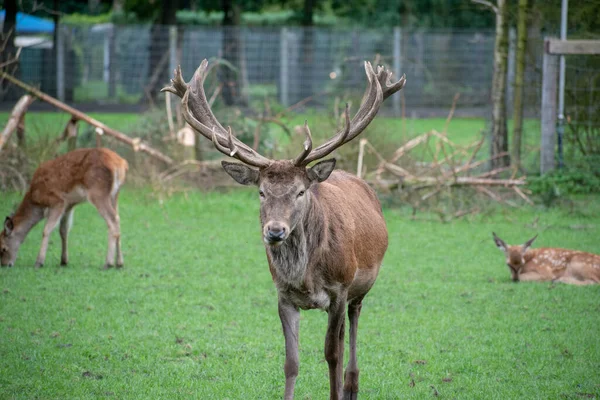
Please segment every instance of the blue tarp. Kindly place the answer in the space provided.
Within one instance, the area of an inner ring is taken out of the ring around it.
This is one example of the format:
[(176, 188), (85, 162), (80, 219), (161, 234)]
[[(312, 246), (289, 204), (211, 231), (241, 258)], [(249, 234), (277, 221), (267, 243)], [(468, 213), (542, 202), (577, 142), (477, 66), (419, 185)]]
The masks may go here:
[[(16, 23), (17, 21), (16, 34), (39, 33), (54, 33), (54, 23), (48, 20), (23, 13), (17, 11)], [(0, 10), (0, 21), (4, 22), (5, 14), (5, 10)]]

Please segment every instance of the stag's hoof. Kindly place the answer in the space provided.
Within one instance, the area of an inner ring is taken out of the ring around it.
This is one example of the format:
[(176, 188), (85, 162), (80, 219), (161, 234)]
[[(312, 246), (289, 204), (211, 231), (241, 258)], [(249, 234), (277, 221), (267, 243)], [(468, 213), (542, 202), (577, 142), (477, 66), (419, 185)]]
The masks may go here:
[(101, 269), (106, 270), (107, 270), (114, 267), (114, 265), (107, 263), (103, 266), (103, 268)]
[(357, 400), (358, 398), (358, 392), (346, 391), (344, 391), (343, 394), (343, 400)]
[(35, 265), (33, 266), (37, 269), (38, 269), (44, 266), (44, 263), (42, 262), (36, 261)]
[(122, 269), (124, 266), (124, 264), (122, 263), (117, 263), (116, 268), (118, 269)]
[(67, 266), (68, 264), (68, 260), (62, 259), (60, 265), (63, 266)]

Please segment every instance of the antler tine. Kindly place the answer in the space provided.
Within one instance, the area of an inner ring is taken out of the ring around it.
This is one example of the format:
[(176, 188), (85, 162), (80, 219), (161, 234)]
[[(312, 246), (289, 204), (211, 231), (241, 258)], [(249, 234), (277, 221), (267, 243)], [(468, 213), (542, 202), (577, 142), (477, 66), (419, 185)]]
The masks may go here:
[(304, 159), (309, 155), (312, 150), (312, 137), (310, 129), (309, 129), (307, 120), (305, 120), (304, 131), (305, 129), (306, 139), (303, 145), (303, 151), (295, 160), (293, 165), (302, 166), (303, 164)]
[(206, 98), (203, 86), (205, 80), (208, 73), (208, 62), (205, 58), (198, 68), (189, 84), (185, 84), (182, 77), (180, 68), (176, 69), (174, 78), (172, 80), (172, 85), (165, 88), (163, 90), (172, 92), (182, 97), (182, 111), (184, 118), (194, 130), (213, 142), (218, 150), (227, 155), (235, 158), (249, 165), (260, 168), (265, 167), (271, 164), (271, 160), (261, 155), (232, 135), (231, 128), (227, 132), (213, 114)]
[(172, 84), (161, 89), (161, 93), (167, 91), (173, 93), (182, 98), (187, 90), (188, 86), (185, 82), (183, 78), (180, 64), (174, 71), (174, 77), (170, 81)]
[(404, 73), (397, 82), (393, 83), (392, 80), (393, 72), (385, 70), (385, 68), (380, 66), (378, 69), (377, 76), (380, 83), (382, 87), (383, 93), (383, 100), (387, 99), (391, 95), (395, 93), (403, 88), (406, 82), (406, 77)]
[(238, 151), (238, 149), (234, 142), (234, 137), (232, 131), (231, 126), (228, 126), (228, 137), (230, 153), (229, 156), (233, 157)]
[(338, 132), (331, 140), (319, 146), (303, 160), (305, 165), (313, 161), (324, 157), (332, 152), (338, 147), (350, 141), (361, 133), (375, 117), (383, 101), (383, 93), (381, 85), (377, 75), (369, 62), (365, 62), (365, 70), (369, 84), (364, 96), (361, 106), (350, 123), (349, 121), (348, 110), (346, 118), (347, 122), (344, 132)]

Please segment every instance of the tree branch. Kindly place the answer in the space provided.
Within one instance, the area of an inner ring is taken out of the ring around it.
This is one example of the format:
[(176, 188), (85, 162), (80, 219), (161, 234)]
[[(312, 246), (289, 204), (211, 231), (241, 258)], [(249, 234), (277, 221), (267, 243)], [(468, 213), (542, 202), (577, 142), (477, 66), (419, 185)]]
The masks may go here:
[(496, 14), (498, 14), (498, 9), (494, 4), (489, 1), (485, 0), (470, 0), (474, 3), (475, 3), (488, 7)]

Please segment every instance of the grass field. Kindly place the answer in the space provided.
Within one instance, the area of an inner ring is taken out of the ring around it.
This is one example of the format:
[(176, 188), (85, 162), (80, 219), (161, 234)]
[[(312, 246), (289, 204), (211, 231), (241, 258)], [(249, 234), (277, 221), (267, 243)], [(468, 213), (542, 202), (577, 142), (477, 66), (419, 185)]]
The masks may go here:
[[(0, 270), (0, 398), (5, 399), (277, 399), (283, 394), (283, 338), (277, 314), (276, 292), (269, 274), (259, 232), (257, 196), (254, 191), (242, 190), (226, 193), (187, 192), (159, 201), (151, 192), (126, 188), (121, 197), (122, 236), (126, 265), (123, 270), (100, 271), (106, 248), (106, 227), (90, 205), (77, 207), (71, 236), (70, 266), (60, 268), (60, 239), (54, 232), (45, 268), (36, 271), (33, 267), (41, 236), (41, 226), (36, 227), (23, 245), (15, 268)], [(600, 287), (579, 287), (541, 283), (512, 283), (501, 253), (492, 245), (491, 230), (510, 242), (521, 242), (540, 232), (534, 247), (558, 246), (600, 253), (600, 196), (581, 200), (573, 210), (532, 208), (497, 212), (447, 224), (423, 220), (411, 220), (403, 210), (385, 209), (391, 243), (377, 283), (364, 302), (358, 338), (362, 399), (434, 398), (481, 399), (571, 399), (600, 397)], [(296, 394), (297, 399), (325, 399), (328, 394), (327, 366), (322, 353), (327, 314), (317, 311), (302, 312), (300, 343), (300, 371)], [(14, 193), (0, 194), (0, 215), (6, 215), (20, 198)]]

